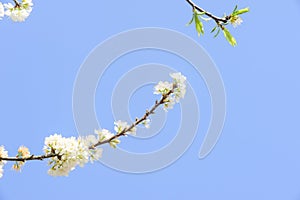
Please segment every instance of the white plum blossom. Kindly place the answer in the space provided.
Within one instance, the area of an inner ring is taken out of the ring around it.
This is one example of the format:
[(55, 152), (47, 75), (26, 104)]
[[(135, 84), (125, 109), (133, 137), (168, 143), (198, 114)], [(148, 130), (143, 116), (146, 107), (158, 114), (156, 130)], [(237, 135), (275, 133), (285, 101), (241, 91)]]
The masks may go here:
[[(119, 120), (115, 122), (114, 121), (115, 128), (114, 126), (114, 130), (118, 133), (122, 132), (124, 129), (127, 129), (131, 126), (127, 124), (129, 123)], [(134, 135), (136, 135), (136, 127), (132, 127), (129, 131), (128, 129), (129, 134)]]
[(95, 134), (99, 135), (98, 136), (98, 140), (101, 142), (102, 142), (111, 138), (115, 135), (108, 130), (106, 129), (102, 129), (100, 130), (95, 130)]
[(235, 28), (240, 25), (241, 25), (241, 24), (243, 21), (241, 17), (237, 15), (233, 15), (235, 16), (231, 16), (230, 21), (230, 22), (233, 26)]
[(51, 157), (48, 162), (51, 167), (48, 171), (49, 175), (56, 176), (68, 176), (69, 172), (73, 170), (78, 165), (82, 167), (89, 161), (89, 151), (87, 147), (82, 139), (77, 139), (74, 137), (66, 138), (57, 134), (55, 134), (45, 138), (45, 142), (44, 151), (46, 155), (52, 154), (56, 154), (59, 156)]
[(150, 124), (151, 120), (149, 119), (145, 119), (142, 123), (145, 127), (145, 128), (149, 129), (147, 128), (150, 128)]
[(32, 7), (33, 5), (32, 0), (22, 0), (22, 3), (21, 4), (24, 9), (29, 13), (32, 11)]
[[(1, 158), (5, 158), (8, 157), (8, 153), (5, 149), (4, 146), (0, 146), (0, 156)], [(2, 160), (1, 162), (0, 160), (0, 179), (3, 175), (3, 170), (4, 172), (3, 168), (7, 161)]]
[[(26, 158), (30, 156), (30, 152), (28, 148), (24, 146), (20, 146), (18, 149), (18, 155), (17, 153), (16, 158)], [(21, 171), (22, 166), (26, 163), (22, 161), (16, 161), (12, 168), (13, 169), (17, 171)]]
[(186, 77), (184, 76), (179, 72), (177, 73), (173, 73), (169, 75), (173, 78), (174, 85), (175, 83), (176, 85), (176, 87), (174, 89), (174, 94), (176, 103), (177, 103), (181, 100), (180, 99), (184, 98), (186, 91), (186, 85), (185, 80), (186, 82)]
[[(101, 142), (106, 141), (114, 137), (115, 135), (108, 130), (107, 129), (104, 129), (100, 130), (95, 130), (95, 134), (99, 135), (98, 136), (98, 140)], [(111, 147), (116, 148), (116, 145), (120, 143), (120, 140), (117, 138), (113, 139), (109, 142), (109, 143)]]
[(4, 7), (2, 3), (0, 1), (0, 21), (4, 16), (5, 12), (4, 11)]
[(129, 128), (128, 127), (128, 123), (120, 120), (115, 122), (114, 123), (115, 126), (114, 129), (117, 133), (119, 133), (125, 129)]
[(154, 87), (154, 94), (161, 94), (163, 95), (168, 94), (173, 87), (173, 84), (166, 81), (165, 82), (161, 81)]
[(10, 3), (4, 4), (5, 10), (6, 8), (5, 15), (6, 15), (12, 19), (13, 21), (18, 22), (22, 22), (26, 20), (26, 19), (30, 14), (31, 13), (33, 4), (31, 0), (22, 0), (22, 2), (18, 2), (18, 4), (14, 5), (13, 5)]
[(88, 136), (81, 138), (83, 139), (86, 146), (91, 146), (95, 145), (98, 141), (98, 140), (95, 135), (88, 135)]
[(186, 91), (186, 85), (185, 80), (186, 82), (186, 77), (184, 76), (179, 72), (180, 73), (172, 73), (169, 75), (173, 78), (173, 82), (172, 83), (168, 82), (164, 82), (160, 81), (154, 88), (154, 94), (158, 94), (165, 95), (170, 94), (165, 98), (164, 103), (164, 110), (167, 111), (168, 109), (172, 109), (174, 105), (180, 101), (180, 99), (184, 98)]
[(98, 143), (98, 141), (95, 135), (89, 135), (85, 137), (80, 137), (79, 140), (82, 140), (87, 148), (89, 155), (90, 162), (93, 163), (93, 161), (98, 160), (102, 157), (102, 155), (103, 149), (101, 148), (94, 147), (94, 145)]
[(176, 101), (174, 97), (175, 96), (171, 96), (171, 94), (169, 97), (165, 99), (163, 107), (165, 111), (168, 111), (168, 109), (172, 109), (176, 103)]
[(184, 84), (186, 80), (186, 77), (184, 76), (179, 72), (177, 73), (172, 73), (171, 72), (170, 77), (173, 78), (174, 82), (177, 83)]

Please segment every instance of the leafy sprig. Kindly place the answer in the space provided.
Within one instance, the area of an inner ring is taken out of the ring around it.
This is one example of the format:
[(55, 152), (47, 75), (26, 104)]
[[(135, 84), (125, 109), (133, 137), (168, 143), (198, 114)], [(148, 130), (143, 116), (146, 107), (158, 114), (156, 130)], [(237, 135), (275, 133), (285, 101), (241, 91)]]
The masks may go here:
[(212, 20), (216, 23), (215, 27), (211, 30), (211, 33), (215, 33), (214, 37), (217, 37), (222, 30), (223, 33), (225, 38), (229, 43), (230, 45), (235, 46), (237, 45), (236, 39), (234, 38), (230, 32), (226, 27), (229, 23), (230, 24), (234, 27), (236, 27), (242, 23), (243, 21), (240, 15), (249, 12), (249, 8), (238, 9), (238, 7), (237, 5), (229, 15), (225, 15), (222, 17), (218, 17), (206, 11), (191, 1), (189, 0), (185, 0), (192, 6), (193, 10), (193, 14), (192, 18), (188, 24), (186, 25), (190, 25), (194, 22), (195, 23), (195, 27), (198, 34), (198, 36), (204, 35), (204, 27), (202, 21), (202, 20), (207, 22)]

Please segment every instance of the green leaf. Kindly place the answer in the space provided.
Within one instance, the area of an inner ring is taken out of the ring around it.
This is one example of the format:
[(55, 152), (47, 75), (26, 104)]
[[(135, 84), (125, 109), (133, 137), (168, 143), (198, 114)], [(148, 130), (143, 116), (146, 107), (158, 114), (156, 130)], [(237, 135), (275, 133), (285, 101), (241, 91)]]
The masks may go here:
[(218, 26), (216, 26), (211, 30), (211, 34), (212, 33), (216, 30)]
[(236, 5), (232, 13), (236, 12), (238, 7), (237, 5)]
[(194, 16), (194, 17), (196, 29), (198, 33), (198, 37), (199, 36), (202, 34), (204, 34), (203, 24), (202, 23), (196, 13)]
[(215, 39), (219, 34), (220, 32), (220, 27), (218, 27), (218, 31), (217, 32), (214, 36)]
[(235, 46), (237, 45), (237, 43), (235, 39), (225, 27), (223, 27), (223, 30), (222, 28), (225, 37), (226, 39), (230, 44), (230, 45)]
[(188, 26), (192, 24), (194, 20), (194, 14), (192, 18), (186, 25), (187, 26)]
[(248, 8), (242, 8), (244, 9), (237, 10), (232, 13), (232, 15), (240, 15), (246, 13), (250, 11), (251, 10), (247, 7)]

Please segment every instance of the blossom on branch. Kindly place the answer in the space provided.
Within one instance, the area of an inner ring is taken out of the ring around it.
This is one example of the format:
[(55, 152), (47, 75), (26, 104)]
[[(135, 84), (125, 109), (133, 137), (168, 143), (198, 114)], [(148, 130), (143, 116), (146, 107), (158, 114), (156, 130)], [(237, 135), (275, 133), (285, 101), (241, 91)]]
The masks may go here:
[(174, 105), (180, 101), (180, 99), (184, 98), (186, 91), (186, 85), (185, 80), (186, 82), (186, 77), (184, 76), (179, 72), (180, 73), (172, 73), (169, 75), (173, 78), (173, 82), (172, 83), (168, 82), (164, 82), (160, 81), (154, 88), (154, 94), (160, 94), (166, 98), (163, 99), (164, 105), (164, 110), (167, 111), (168, 109), (172, 109)]
[(125, 130), (128, 129), (129, 134), (134, 135), (136, 135), (136, 127), (133, 127), (129, 129), (130, 126), (127, 124), (129, 123), (119, 120), (115, 122), (114, 123), (115, 126), (114, 129), (117, 133), (120, 133)]
[(181, 98), (183, 98), (186, 92), (186, 77), (179, 73), (173, 73), (169, 75), (173, 78), (173, 82), (164, 82), (160, 81), (154, 88), (154, 93), (162, 95), (161, 99), (156, 101), (154, 105), (148, 110), (145, 113), (141, 118), (136, 118), (136, 120), (130, 124), (123, 121), (118, 121), (114, 122), (114, 126), (115, 134), (106, 129), (96, 130), (94, 135), (82, 136), (77, 138), (73, 137), (66, 138), (58, 134), (55, 134), (45, 138), (43, 151), (46, 154), (37, 156), (31, 155), (28, 148), (23, 146), (19, 147), (17, 155), (14, 157), (9, 157), (3, 146), (0, 146), (0, 178), (2, 177), (4, 164), (8, 161), (14, 161), (13, 169), (20, 171), (22, 166), (24, 165), (26, 161), (35, 160), (41, 160), (48, 159), (48, 164), (50, 168), (47, 173), (52, 176), (68, 176), (68, 174), (78, 166), (83, 167), (86, 163), (98, 160), (102, 157), (102, 149), (98, 146), (108, 143), (111, 147), (115, 148), (120, 142), (119, 138), (122, 136), (127, 136), (128, 134), (135, 135), (136, 133), (136, 127), (141, 124), (148, 128), (150, 121), (149, 116), (155, 113), (155, 110), (161, 105), (163, 105), (165, 110), (172, 108), (175, 103), (178, 103)]
[[(20, 146), (18, 150), (18, 155), (17, 153), (16, 158), (26, 158), (30, 156), (30, 153), (28, 148), (24, 146)], [(13, 164), (13, 169), (17, 171), (20, 171), (22, 166), (25, 164), (25, 161), (16, 161), (14, 165)]]
[(22, 22), (26, 20), (26, 19), (30, 14), (32, 10), (32, 6), (33, 6), (32, 0), (22, 0), (22, 2), (19, 2), (15, 1), (15, 5), (14, 5), (10, 3), (4, 4), (5, 10), (6, 8), (5, 15), (9, 17), (14, 21), (17, 22)]
[(77, 139), (74, 137), (66, 138), (57, 134), (55, 134), (45, 138), (45, 143), (44, 150), (45, 154), (56, 154), (57, 156), (50, 158), (48, 164), (52, 167), (48, 171), (49, 175), (56, 176), (68, 176), (69, 172), (75, 169), (76, 166), (78, 165), (82, 167), (89, 161), (89, 157), (88, 148), (82, 139)]
[(148, 129), (149, 127), (150, 129), (150, 124), (151, 120), (149, 119), (144, 120), (142, 123), (144, 126), (144, 127)]
[[(8, 157), (8, 152), (6, 151), (5, 150), (4, 146), (0, 146), (0, 157), (3, 158)], [(7, 161), (2, 160), (1, 162), (0, 160), (0, 179), (3, 175), (3, 167), (6, 163)]]
[(95, 132), (98, 136), (98, 140), (101, 142), (109, 141), (110, 146), (114, 148), (116, 148), (116, 145), (120, 143), (120, 140), (118, 138), (112, 139), (115, 135), (108, 130), (107, 129), (104, 129), (100, 130), (95, 130)]
[(5, 12), (4, 11), (4, 7), (2, 3), (0, 1), (0, 21), (4, 16)]
[(235, 28), (240, 25), (241, 25), (241, 24), (243, 21), (241, 17), (237, 15), (234, 15), (236, 16), (232, 16), (230, 19), (230, 22), (233, 26)]

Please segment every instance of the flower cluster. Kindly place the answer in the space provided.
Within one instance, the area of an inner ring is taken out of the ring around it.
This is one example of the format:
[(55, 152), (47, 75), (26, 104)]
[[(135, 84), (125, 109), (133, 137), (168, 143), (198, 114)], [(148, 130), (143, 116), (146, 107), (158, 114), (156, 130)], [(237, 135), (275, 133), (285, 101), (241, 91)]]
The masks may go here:
[(110, 140), (109, 143), (111, 147), (116, 148), (116, 145), (120, 143), (120, 140), (118, 138), (112, 139), (115, 135), (108, 130), (106, 129), (103, 129), (99, 130), (95, 130), (95, 134), (99, 135), (98, 136), (99, 143), (100, 142), (102, 142)]
[(10, 3), (2, 4), (0, 1), (0, 18), (1, 20), (4, 16), (5, 15), (9, 17), (15, 22), (23, 22), (30, 14), (32, 10), (32, 6), (33, 6), (32, 0), (23, 0), (20, 2), (19, 2), (15, 0), (15, 5), (14, 5)]
[(233, 26), (235, 28), (240, 25), (241, 25), (241, 24), (243, 21), (241, 17), (237, 15), (234, 15), (236, 16), (232, 16), (230, 19), (230, 22)]
[(233, 11), (229, 17), (229, 21), (232, 25), (232, 26), (236, 28), (237, 26), (241, 25), (241, 24), (243, 21), (241, 17), (239, 15), (249, 12), (249, 8), (239, 9), (239, 11), (237, 6), (236, 6)]
[(89, 137), (85, 138), (79, 137), (77, 140), (75, 137), (65, 138), (58, 134), (54, 134), (46, 138), (45, 141), (44, 151), (46, 155), (57, 155), (50, 158), (48, 163), (51, 167), (48, 172), (51, 176), (66, 176), (78, 165), (82, 167), (90, 160), (92, 161), (100, 158), (102, 154), (102, 149), (90, 149), (88, 145), (95, 139), (93, 137)]
[(154, 94), (161, 94), (162, 96), (166, 96), (166, 98), (164, 100), (164, 110), (167, 111), (167, 109), (172, 109), (174, 105), (174, 104), (179, 102), (181, 98), (184, 98), (186, 91), (186, 85), (185, 80), (186, 82), (186, 77), (184, 76), (179, 72), (180, 73), (173, 73), (169, 75), (173, 78), (173, 82), (172, 83), (168, 82), (164, 82), (160, 81), (154, 88)]
[[(30, 152), (28, 148), (24, 146), (20, 146), (18, 150), (18, 152), (16, 156), (16, 158), (26, 158), (30, 156)], [(13, 164), (13, 169), (17, 171), (20, 171), (22, 166), (26, 163), (23, 161), (16, 161), (14, 165)]]
[(120, 133), (125, 130), (130, 129), (128, 130), (129, 134), (134, 135), (136, 135), (136, 127), (132, 127), (131, 129), (127, 122), (124, 122), (120, 120), (116, 122), (114, 122), (114, 126), (115, 124), (114, 131), (115, 129), (116, 133)]
[[(5, 150), (4, 146), (0, 146), (0, 157), (3, 158), (7, 157), (8, 156), (8, 152), (6, 151)], [(3, 167), (6, 163), (6, 161), (0, 161), (0, 179), (3, 175)]]
[(2, 19), (5, 13), (4, 11), (4, 7), (2, 3), (0, 1), (0, 21)]

